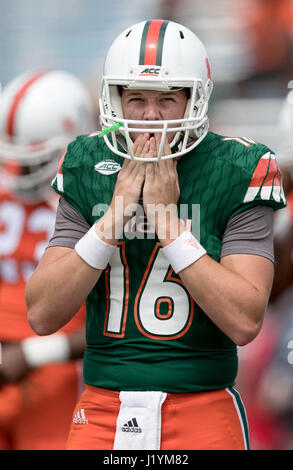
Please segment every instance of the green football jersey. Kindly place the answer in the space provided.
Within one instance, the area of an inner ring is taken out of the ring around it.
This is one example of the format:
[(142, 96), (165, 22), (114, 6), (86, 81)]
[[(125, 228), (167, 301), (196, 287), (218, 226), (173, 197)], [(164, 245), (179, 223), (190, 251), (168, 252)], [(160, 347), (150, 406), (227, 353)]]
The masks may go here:
[[(161, 390), (167, 392), (197, 392), (228, 387), (234, 384), (238, 365), (236, 345), (215, 325), (190, 296), (179, 276), (174, 273), (163, 252), (156, 236), (150, 229), (141, 210), (127, 225), (108, 266), (87, 298), (86, 331), (87, 346), (84, 358), (84, 379), (86, 384), (116, 390)], [(219, 262), (223, 235), (229, 217), (257, 204), (269, 205), (276, 210), (285, 206), (285, 201), (275, 156), (267, 147), (247, 139), (228, 138), (209, 132), (205, 139), (191, 152), (180, 159), (177, 166), (180, 187), (179, 214), (213, 259)], [(93, 136), (79, 136), (69, 147), (59, 166), (58, 173), (53, 183), (53, 188), (78, 210), (91, 226), (101, 217), (111, 202), (118, 174), (124, 159), (112, 153), (101, 138)]]

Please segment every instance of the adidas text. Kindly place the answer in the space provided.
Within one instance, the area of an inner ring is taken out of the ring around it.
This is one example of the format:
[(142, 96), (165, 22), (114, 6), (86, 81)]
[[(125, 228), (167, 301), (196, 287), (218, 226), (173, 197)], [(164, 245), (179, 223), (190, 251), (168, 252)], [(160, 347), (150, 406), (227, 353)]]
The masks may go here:
[(122, 431), (125, 432), (141, 433), (142, 431), (142, 429), (140, 428), (128, 428), (122, 427)]

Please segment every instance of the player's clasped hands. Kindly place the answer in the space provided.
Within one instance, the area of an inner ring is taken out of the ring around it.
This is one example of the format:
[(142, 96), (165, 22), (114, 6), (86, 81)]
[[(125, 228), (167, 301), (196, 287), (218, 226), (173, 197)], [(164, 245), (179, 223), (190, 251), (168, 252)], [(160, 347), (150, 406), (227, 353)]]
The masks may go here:
[[(154, 215), (158, 213), (157, 209), (159, 206), (161, 215), (165, 207), (174, 206), (174, 212), (177, 213), (177, 205), (180, 193), (178, 178), (176, 167), (177, 162), (172, 159), (163, 160), (149, 163), (125, 159), (117, 179), (112, 201), (112, 207), (117, 201), (117, 197), (121, 200), (124, 213), (123, 222), (125, 224), (133, 216), (141, 194), (143, 195), (143, 206), (150, 223), (155, 227), (158, 234), (158, 218)], [(161, 134), (155, 133), (153, 137), (148, 133), (138, 135), (133, 144), (133, 152), (136, 157), (153, 158), (158, 155), (161, 138)], [(169, 155), (172, 153), (167, 138), (164, 143), (163, 155)]]

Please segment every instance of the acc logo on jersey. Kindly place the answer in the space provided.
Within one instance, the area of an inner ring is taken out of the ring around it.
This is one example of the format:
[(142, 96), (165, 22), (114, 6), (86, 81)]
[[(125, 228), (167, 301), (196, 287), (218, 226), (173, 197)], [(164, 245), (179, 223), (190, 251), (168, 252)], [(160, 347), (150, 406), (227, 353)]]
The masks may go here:
[(106, 160), (108, 161), (103, 161), (95, 165), (94, 169), (98, 172), (104, 175), (110, 175), (116, 173), (121, 170), (121, 165), (113, 160)]

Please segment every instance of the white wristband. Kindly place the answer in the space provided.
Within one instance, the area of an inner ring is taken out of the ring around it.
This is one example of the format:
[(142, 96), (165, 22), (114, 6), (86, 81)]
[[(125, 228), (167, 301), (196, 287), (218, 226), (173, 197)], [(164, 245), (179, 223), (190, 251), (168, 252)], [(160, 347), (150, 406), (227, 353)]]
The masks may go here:
[(65, 361), (70, 359), (70, 348), (68, 340), (65, 334), (59, 333), (46, 337), (30, 337), (25, 339), (21, 342), (21, 346), (24, 353), (25, 359), (27, 363), (31, 368), (35, 368), (43, 365), (49, 363), (60, 362)]
[(102, 270), (106, 268), (114, 252), (116, 247), (106, 243), (101, 240), (98, 236), (95, 229), (95, 225), (93, 225), (87, 233), (77, 242), (75, 246), (75, 250), (80, 257), (88, 264), (93, 268)]
[(185, 231), (176, 239), (167, 246), (162, 249), (164, 253), (176, 274), (178, 273), (192, 264), (204, 255), (206, 254), (206, 250), (200, 244), (192, 234), (191, 232)]

